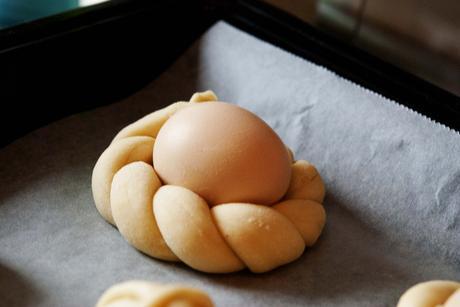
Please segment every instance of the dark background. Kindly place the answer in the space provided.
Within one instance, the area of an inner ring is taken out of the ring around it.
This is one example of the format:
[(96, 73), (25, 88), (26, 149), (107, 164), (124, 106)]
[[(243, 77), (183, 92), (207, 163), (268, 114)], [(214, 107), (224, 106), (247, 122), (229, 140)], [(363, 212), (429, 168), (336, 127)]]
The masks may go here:
[[(418, 40), (416, 50), (423, 50), (423, 58), (404, 49), (402, 45), (383, 40), (380, 47), (366, 39), (365, 30), (378, 18), (387, 21), (387, 25), (375, 26), (375, 33), (384, 32), (408, 38), (401, 41), (411, 44), (416, 42), (406, 30), (415, 29), (409, 22), (397, 28), (398, 22), (380, 15), (385, 9), (379, 9), (373, 16), (369, 10), (380, 0), (356, 1), (269, 1), (243, 0), (239, 1), (171, 0), (146, 1), (142, 0), (108, 1), (90, 5), (89, 1), (25, 0), (0, 0), (0, 68), (0, 101), (2, 108), (0, 126), (0, 146), (7, 144), (19, 136), (64, 116), (109, 103), (130, 95), (151, 81), (163, 71), (202, 33), (215, 21), (223, 19), (248, 32), (309, 60), (324, 66), (366, 87), (395, 100), (455, 129), (460, 130), (460, 102), (454, 85), (460, 85), (455, 76), (458, 67), (451, 63), (456, 57), (449, 57)], [(451, 83), (443, 83), (441, 77), (432, 79), (422, 71), (428, 66), (451, 72), (455, 77), (447, 78)], [(412, 66), (402, 61), (406, 57), (421, 65)], [(433, 16), (444, 16), (442, 11), (433, 11)], [(423, 8), (422, 2), (412, 1), (418, 8)], [(446, 66), (438, 61), (439, 56), (445, 60)], [(397, 53), (387, 52), (388, 47)], [(444, 27), (441, 32), (450, 33)], [(404, 16), (418, 15), (408, 13)], [(340, 24), (345, 19), (348, 23)]]

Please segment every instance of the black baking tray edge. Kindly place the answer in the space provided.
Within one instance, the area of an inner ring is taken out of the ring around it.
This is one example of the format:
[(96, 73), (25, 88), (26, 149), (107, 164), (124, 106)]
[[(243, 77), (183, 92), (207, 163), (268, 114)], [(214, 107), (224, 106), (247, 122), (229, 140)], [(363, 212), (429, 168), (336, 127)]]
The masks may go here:
[(217, 20), (224, 20), (237, 27), (270, 43), (317, 64), (324, 66), (342, 76), (413, 109), (451, 128), (460, 131), (460, 98), (316, 29), (290, 15), (257, 0), (224, 1), (198, 0), (132, 0), (128, 1), (112, 1), (72, 11), (5, 30), (0, 32), (0, 102), (2, 107), (0, 127), (0, 146), (7, 144), (30, 131), (62, 117), (116, 101), (133, 93), (147, 84), (167, 68), (196, 39)]

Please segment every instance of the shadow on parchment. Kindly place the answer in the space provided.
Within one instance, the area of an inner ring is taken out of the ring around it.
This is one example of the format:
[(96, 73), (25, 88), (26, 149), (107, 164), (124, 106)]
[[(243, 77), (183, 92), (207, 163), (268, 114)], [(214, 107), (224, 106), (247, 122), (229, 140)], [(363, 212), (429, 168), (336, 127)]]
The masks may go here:
[(38, 299), (38, 292), (36, 288), (23, 276), (11, 269), (7, 267), (0, 263), (0, 306), (11, 306), (20, 307), (31, 306), (35, 305)]

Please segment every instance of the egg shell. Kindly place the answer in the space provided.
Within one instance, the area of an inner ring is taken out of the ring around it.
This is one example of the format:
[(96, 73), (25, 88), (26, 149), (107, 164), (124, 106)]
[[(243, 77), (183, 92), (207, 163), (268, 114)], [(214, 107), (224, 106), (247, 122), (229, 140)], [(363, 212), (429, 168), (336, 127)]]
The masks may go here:
[(201, 103), (194, 106), (180, 110), (169, 119), (160, 130), (156, 139), (153, 153), (154, 169), (165, 184), (184, 186), (205, 198), (212, 205), (230, 202), (245, 202), (268, 205), (272, 204), (279, 200), (287, 191), (291, 175), (291, 164), (289, 155), (284, 144), (275, 132), (262, 120), (254, 114), (242, 108), (232, 104), (221, 102)]

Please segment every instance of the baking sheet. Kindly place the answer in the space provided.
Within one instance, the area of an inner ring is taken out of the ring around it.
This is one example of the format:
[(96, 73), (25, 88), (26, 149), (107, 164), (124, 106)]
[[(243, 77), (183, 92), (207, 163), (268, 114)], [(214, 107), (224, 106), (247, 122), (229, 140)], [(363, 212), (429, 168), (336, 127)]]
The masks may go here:
[[(92, 306), (105, 288), (128, 279), (144, 279), (162, 282), (180, 282), (200, 287), (209, 292), (218, 306), (394, 306), (401, 293), (412, 284), (429, 279), (460, 279), (460, 135), (378, 95), (360, 87), (324, 69), (259, 40), (220, 21), (200, 39), (169, 69), (144, 89), (119, 103), (70, 117), (33, 132), (0, 151), (0, 306)], [(325, 207), (328, 215), (327, 226), (318, 244), (307, 250), (299, 260), (268, 273), (256, 275), (245, 271), (235, 274), (211, 275), (193, 271), (184, 265), (163, 262), (146, 257), (127, 244), (118, 232), (101, 218), (94, 207), (90, 187), (92, 166), (119, 129), (147, 113), (174, 101), (188, 99), (195, 91), (213, 89), (222, 100), (236, 102), (259, 115), (271, 125), (295, 152), (297, 158), (307, 159), (317, 166), (327, 185)]]

